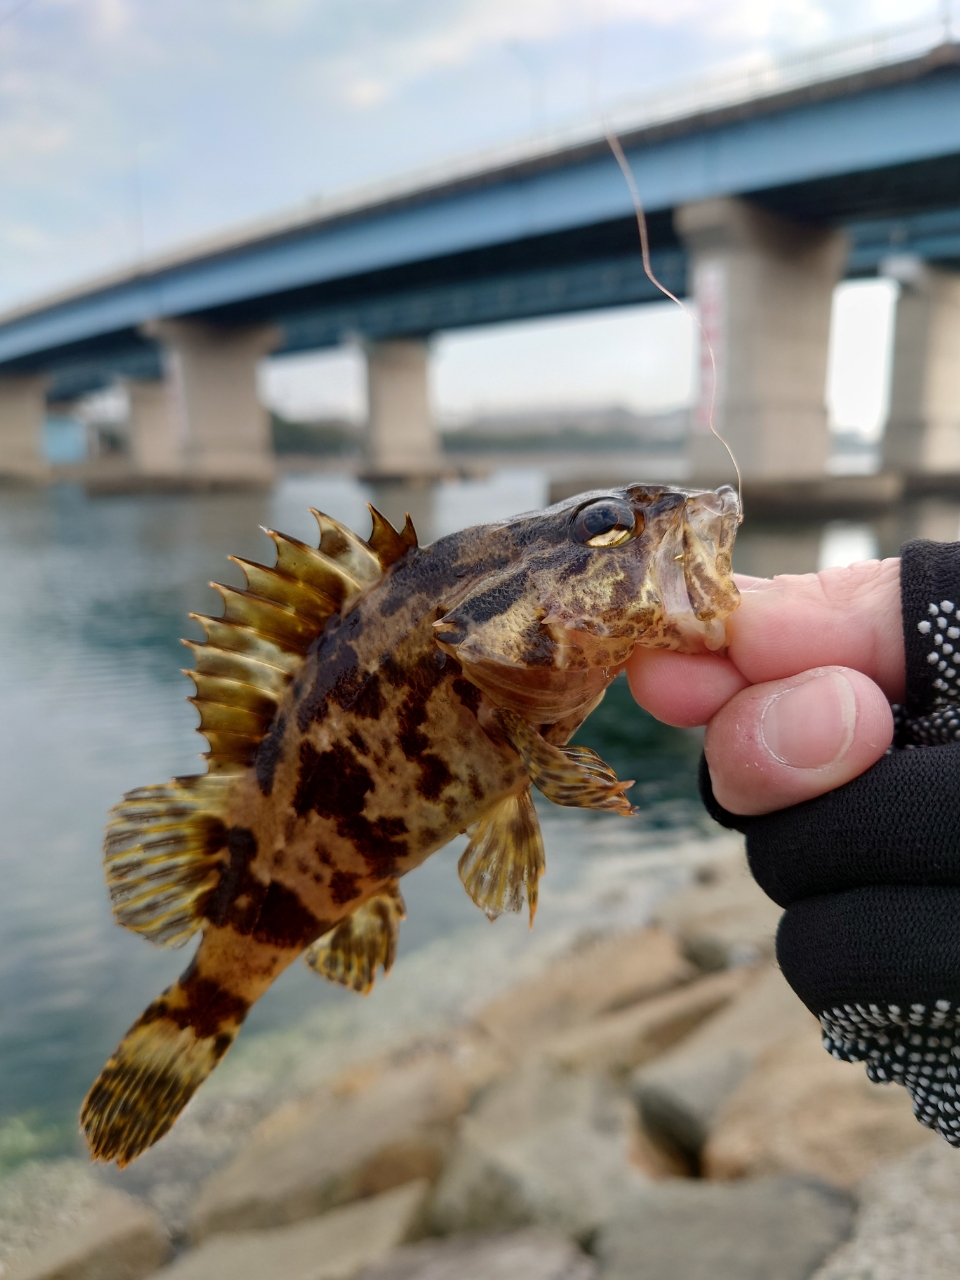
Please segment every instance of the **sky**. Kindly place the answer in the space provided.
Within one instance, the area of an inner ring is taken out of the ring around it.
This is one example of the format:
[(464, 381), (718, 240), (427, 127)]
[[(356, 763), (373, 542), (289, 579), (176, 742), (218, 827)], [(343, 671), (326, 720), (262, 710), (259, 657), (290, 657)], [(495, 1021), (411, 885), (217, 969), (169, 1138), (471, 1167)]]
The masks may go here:
[[(59, 0), (0, 0), (0, 310), (131, 262), (170, 246), (338, 192), (566, 123), (588, 120), (614, 105), (737, 63), (753, 62), (931, 15), (930, 0), (434, 0)], [(612, 320), (549, 322), (540, 338), (514, 332), (511, 346), (540, 351), (531, 387), (545, 366), (566, 367), (560, 349), (575, 339), (597, 356), (579, 363), (595, 372), (643, 347), (630, 396), (661, 408), (688, 376), (678, 352), (668, 355), (678, 327), (661, 307), (662, 324), (628, 314)], [(469, 372), (469, 336), (440, 340), (438, 358), (477, 386), (477, 404), (485, 395), (481, 372), (497, 363), (506, 335), (475, 334), (476, 358)], [(503, 384), (522, 404), (530, 392), (518, 384), (517, 366)], [(610, 374), (611, 386), (623, 384), (623, 371)], [(441, 367), (436, 385), (450, 384)]]

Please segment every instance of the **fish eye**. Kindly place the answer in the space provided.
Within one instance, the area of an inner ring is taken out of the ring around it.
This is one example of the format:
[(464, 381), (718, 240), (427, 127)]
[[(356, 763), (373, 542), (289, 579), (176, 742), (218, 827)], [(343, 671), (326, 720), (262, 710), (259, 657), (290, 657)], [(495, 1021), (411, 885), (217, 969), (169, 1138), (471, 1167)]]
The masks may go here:
[(591, 547), (611, 547), (618, 546), (639, 535), (643, 530), (644, 518), (626, 503), (615, 499), (602, 499), (582, 509), (577, 515), (573, 523), (571, 532), (575, 541)]

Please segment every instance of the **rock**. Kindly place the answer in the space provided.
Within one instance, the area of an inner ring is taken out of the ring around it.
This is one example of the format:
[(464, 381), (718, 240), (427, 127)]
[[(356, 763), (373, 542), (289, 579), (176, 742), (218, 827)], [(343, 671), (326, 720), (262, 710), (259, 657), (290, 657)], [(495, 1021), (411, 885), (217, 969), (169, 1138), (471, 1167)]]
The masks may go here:
[(318, 1218), (287, 1227), (234, 1233), (228, 1236), (214, 1236), (158, 1274), (157, 1280), (265, 1280), (351, 1280), (362, 1268), (387, 1256), (399, 1245), (420, 1235), (430, 1184), (425, 1178), (393, 1190), (334, 1210)]
[(516, 986), (481, 1009), (474, 1019), (496, 1042), (517, 1057), (536, 1047), (542, 1040), (575, 1025), (656, 995), (694, 976), (694, 967), (684, 959), (675, 940), (663, 929), (647, 929), (639, 933), (609, 936), (594, 942), (559, 960), (540, 976)]
[(782, 1038), (817, 1023), (776, 969), (764, 967), (729, 1005), (700, 1026), (671, 1051), (632, 1073), (631, 1091), (647, 1129), (656, 1138), (697, 1159), (721, 1107), (740, 1085), (761, 1054)]
[(651, 1185), (643, 1193), (622, 1204), (618, 1213), (600, 1233), (595, 1247), (603, 1280), (807, 1280), (816, 1267), (850, 1234), (853, 1220), (853, 1204), (844, 1193), (809, 1179), (785, 1176), (732, 1184), (705, 1183), (698, 1180), (678, 1179)]
[(592, 1280), (596, 1273), (596, 1264), (566, 1238), (537, 1229), (529, 1229), (498, 1236), (478, 1236), (426, 1241), (399, 1249), (383, 1263), (364, 1269), (356, 1280)]
[(928, 1140), (923, 1147), (874, 1171), (858, 1187), (860, 1205), (854, 1236), (817, 1271), (813, 1280), (956, 1280), (960, 1247), (960, 1152), (938, 1139)]
[(23, 1164), (0, 1180), (0, 1261), (5, 1262), (41, 1245), (59, 1228), (75, 1225), (103, 1191), (103, 1183), (93, 1172), (88, 1161), (64, 1158), (46, 1161), (33, 1161)]
[(439, 1175), (453, 1139), (453, 1123), (469, 1102), (469, 1090), (449, 1057), (431, 1052), (383, 1070), (354, 1073), (347, 1090), (326, 1089), (306, 1101), (288, 1105), (266, 1120), (238, 1156), (203, 1185), (190, 1221), (190, 1236), (196, 1242), (217, 1231), (274, 1226), (313, 1216), (354, 1199), (384, 1191), (423, 1176), (432, 1180)]
[[(171, 1254), (170, 1238), (158, 1216), (145, 1204), (124, 1193), (103, 1186), (91, 1177), (86, 1185), (71, 1176), (68, 1204), (58, 1203), (45, 1230), (38, 1226), (27, 1234), (32, 1237), (32, 1246), (11, 1249), (0, 1269), (3, 1280), (137, 1280), (156, 1271)], [(2, 1192), (18, 1195), (25, 1187), (11, 1179), (2, 1184)], [(11, 1205), (3, 1193), (3, 1218), (11, 1216)]]
[(491, 1087), (471, 1114), (463, 1119), (455, 1151), (437, 1187), (430, 1222), (439, 1234), (467, 1231), (491, 1231), (532, 1224), (555, 1228), (577, 1239), (586, 1239), (612, 1212), (619, 1198), (645, 1184), (645, 1178), (631, 1160), (635, 1128), (629, 1101), (617, 1095), (605, 1078), (558, 1072), (541, 1063), (531, 1063), (509, 1079)]
[(722, 1108), (702, 1155), (702, 1171), (708, 1178), (727, 1179), (783, 1172), (807, 1173), (842, 1186), (852, 1186), (877, 1165), (929, 1141), (929, 1132), (915, 1120), (908, 1092), (899, 1086), (870, 1083), (861, 1064), (839, 1062), (823, 1049), (818, 1026), (813, 1024), (763, 1053), (751, 1073)]
[(775, 935), (782, 909), (766, 897), (751, 876), (743, 850), (736, 854), (708, 864), (701, 868), (694, 884), (664, 900), (658, 907), (655, 920), (674, 934), (685, 954), (702, 969), (711, 970), (752, 963), (773, 956)]
[(743, 990), (752, 976), (747, 970), (738, 969), (710, 975), (617, 1012), (608, 1014), (561, 1032), (545, 1041), (538, 1050), (547, 1060), (567, 1069), (590, 1069), (625, 1072), (664, 1052)]

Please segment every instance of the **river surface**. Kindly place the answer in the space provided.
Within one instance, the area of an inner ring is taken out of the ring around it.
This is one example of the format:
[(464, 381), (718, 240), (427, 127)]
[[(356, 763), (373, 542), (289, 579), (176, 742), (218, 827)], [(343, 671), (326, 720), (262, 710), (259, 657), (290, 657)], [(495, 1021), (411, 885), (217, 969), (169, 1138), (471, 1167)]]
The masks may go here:
[[(186, 614), (220, 611), (209, 577), (239, 584), (239, 571), (224, 561), (228, 553), (269, 561), (270, 545), (257, 528), (266, 524), (315, 543), (316, 527), (306, 508), (316, 505), (363, 533), (370, 527), (363, 503), (371, 498), (394, 518), (411, 508), (423, 541), (545, 504), (547, 480), (537, 470), (505, 470), (485, 480), (377, 493), (345, 477), (310, 476), (285, 479), (271, 494), (88, 496), (75, 486), (0, 493), (0, 1169), (27, 1156), (72, 1148), (78, 1103), (112, 1047), (144, 1005), (184, 968), (185, 954), (160, 951), (113, 925), (99, 865), (104, 814), (125, 790), (199, 769), (195, 711), (184, 699), (192, 689), (179, 671), (190, 659), (178, 638), (200, 633)], [(699, 734), (662, 727), (637, 710), (620, 681), (581, 734), (622, 776), (639, 779), (632, 796), (642, 812), (634, 823), (608, 815), (590, 815), (566, 857), (590, 857), (593, 833), (606, 850), (636, 851), (661, 832), (664, 839), (709, 829), (695, 794)], [(905, 536), (957, 538), (960, 510), (954, 502), (927, 502), (878, 521), (743, 528), (737, 546), (736, 567), (750, 573), (796, 572), (895, 551)], [(438, 855), (404, 881), (409, 916), (402, 930), (401, 955), (409, 955), (475, 921), (476, 909), (461, 890), (452, 856)], [(244, 1031), (247, 1038), (288, 1026), (322, 1003), (348, 998), (296, 964), (255, 1008)]]

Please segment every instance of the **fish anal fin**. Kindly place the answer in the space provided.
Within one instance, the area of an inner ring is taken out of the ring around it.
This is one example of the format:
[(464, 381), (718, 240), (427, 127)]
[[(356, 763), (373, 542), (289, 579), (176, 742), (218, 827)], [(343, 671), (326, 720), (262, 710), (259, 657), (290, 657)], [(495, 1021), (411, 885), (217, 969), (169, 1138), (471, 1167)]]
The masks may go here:
[(459, 875), (469, 896), (492, 921), (504, 911), (519, 912), (526, 897), (532, 927), (537, 905), (539, 879), (545, 869), (544, 848), (539, 824), (529, 786), (518, 794), (509, 796), (493, 807), (472, 829), (470, 841), (458, 864)]
[(233, 779), (208, 775), (175, 779), (170, 782), (132, 790), (110, 811), (104, 843), (105, 872), (114, 914), (119, 923), (161, 946), (183, 945), (200, 926), (211, 894), (217, 885), (224, 856), (226, 834), (223, 818)]
[(392, 967), (396, 954), (400, 923), (406, 916), (405, 905), (397, 884), (366, 901), (333, 929), (314, 942), (303, 955), (307, 965), (321, 976), (366, 995), (373, 988), (377, 968), (382, 965), (385, 976)]
[(615, 774), (592, 749), (580, 746), (558, 747), (546, 741), (536, 728), (517, 713), (507, 710), (500, 710), (495, 713), (509, 740), (522, 759), (534, 785), (552, 802), (562, 806), (614, 811), (624, 816), (632, 816), (636, 811), (623, 794), (634, 782), (618, 780)]

